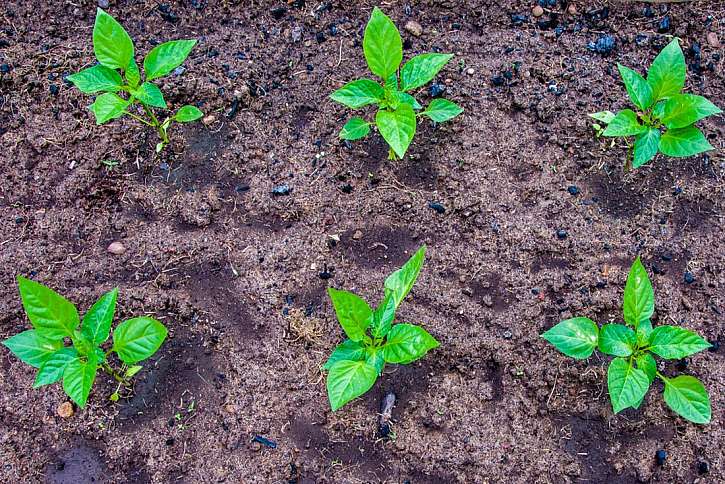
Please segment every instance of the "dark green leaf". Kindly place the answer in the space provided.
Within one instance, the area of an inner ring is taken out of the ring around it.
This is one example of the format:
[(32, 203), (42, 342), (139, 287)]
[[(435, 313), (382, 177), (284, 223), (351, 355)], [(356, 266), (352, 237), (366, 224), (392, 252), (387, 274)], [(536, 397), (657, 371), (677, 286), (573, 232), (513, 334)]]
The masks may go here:
[(365, 393), (372, 387), (376, 380), (378, 375), (376, 368), (372, 365), (365, 361), (357, 361), (343, 360), (337, 362), (331, 367), (327, 377), (327, 388), (328, 396), (333, 412), (340, 408), (351, 400)]
[(636, 334), (629, 328), (623, 325), (617, 324), (604, 324), (600, 330), (598, 344), (599, 350), (606, 354), (622, 357), (626, 357), (632, 354), (637, 344)]
[(174, 119), (180, 122), (192, 122), (197, 120), (203, 116), (203, 114), (201, 110), (195, 106), (191, 105), (185, 105), (179, 109), (174, 117)]
[(677, 94), (683, 89), (686, 77), (686, 67), (684, 57), (676, 37), (660, 52), (651, 65), (648, 72), (647, 82), (653, 90), (653, 98), (657, 100)]
[(370, 326), (371, 332), (374, 338), (380, 338), (385, 336), (389, 331), (395, 316), (396, 306), (396, 301), (394, 296), (391, 291), (386, 291), (386, 296), (373, 313)]
[(661, 134), (658, 128), (648, 128), (645, 132), (637, 136), (634, 145), (634, 151), (633, 168), (638, 168), (653, 159), (657, 152)]
[(166, 109), (167, 105), (159, 88), (154, 84), (150, 82), (144, 82), (140, 87), (132, 91), (132, 95), (140, 101), (140, 102), (149, 106)]
[(599, 330), (596, 324), (588, 318), (582, 317), (578, 317), (562, 321), (541, 335), (541, 337), (552, 344), (561, 352), (566, 355), (576, 359), (585, 359), (589, 357), (597, 346), (599, 335)]
[(411, 290), (414, 284), (417, 279), (425, 259), (426, 246), (424, 245), (418, 249), (414, 255), (399, 269), (388, 276), (384, 284), (386, 292), (390, 292), (394, 300), (396, 309)]
[(385, 361), (389, 363), (407, 364), (422, 357), (430, 350), (439, 346), (438, 341), (421, 327), (409, 324), (396, 324), (388, 331), (386, 344), (382, 348)]
[(654, 293), (646, 270), (638, 256), (632, 266), (629, 273), (624, 291), (623, 312), (624, 319), (626, 323), (636, 328), (640, 323), (650, 319), (654, 311)]
[(653, 330), (652, 325), (650, 320), (645, 320), (640, 322), (636, 329), (637, 337), (638, 344), (643, 347), (648, 345), (650, 336)]
[(631, 362), (623, 358), (615, 358), (610, 364), (608, 371), (608, 388), (613, 408), (615, 414), (626, 408), (639, 404), (649, 388), (649, 381), (645, 372), (634, 367)]
[(70, 361), (65, 368), (63, 376), (63, 388), (66, 393), (78, 406), (84, 409), (97, 372), (97, 362), (95, 354), (90, 354), (85, 361), (78, 358)]
[(168, 75), (172, 71), (184, 62), (195, 45), (197, 40), (177, 40), (163, 43), (155, 47), (148, 53), (144, 59), (144, 70), (148, 81)]
[(596, 113), (588, 114), (588, 116), (603, 123), (608, 124), (614, 119), (616, 115), (610, 111), (601, 111)]
[(80, 90), (85, 93), (93, 93), (101, 91), (116, 92), (120, 89), (123, 84), (123, 80), (118, 72), (99, 64), (69, 76), (68, 79)]
[(709, 396), (703, 384), (697, 379), (691, 376), (684, 375), (671, 379), (665, 379), (664, 400), (672, 410), (689, 421), (700, 424), (708, 424), (711, 420), (711, 406)]
[(328, 288), (328, 293), (331, 299), (339, 322), (345, 332), (350, 339), (354, 341), (361, 341), (365, 335), (365, 331), (370, 323), (372, 311), (367, 302), (358, 296), (350, 292)]
[(334, 92), (330, 95), (331, 99), (348, 107), (354, 109), (358, 109), (368, 105), (382, 102), (385, 98), (385, 93), (383, 87), (376, 82), (368, 79), (360, 79), (355, 81), (350, 82)]
[(357, 140), (366, 136), (370, 131), (370, 123), (359, 117), (353, 117), (347, 122), (339, 133), (339, 138), (347, 140)]
[(96, 345), (99, 345), (108, 339), (109, 334), (115, 311), (118, 293), (118, 288), (114, 289), (101, 296), (86, 313), (83, 318), (81, 329), (83, 336), (89, 341)]
[(637, 72), (618, 63), (618, 68), (624, 82), (628, 95), (635, 105), (643, 111), (649, 108), (654, 101), (652, 89), (645, 79)]
[(46, 360), (41, 366), (37, 374), (33, 387), (34, 388), (54, 383), (60, 380), (63, 376), (67, 365), (72, 361), (78, 358), (78, 354), (75, 348), (67, 347), (58, 350), (51, 355)]
[(605, 136), (633, 136), (643, 133), (647, 128), (639, 123), (636, 113), (633, 110), (625, 109), (616, 114), (615, 118), (610, 122), (602, 134)]
[(416, 116), (412, 107), (406, 104), (401, 104), (395, 111), (379, 110), (376, 116), (376, 124), (381, 134), (399, 158), (403, 158), (415, 134), (416, 128)]
[(669, 98), (665, 104), (662, 119), (663, 124), (668, 128), (673, 129), (686, 127), (708, 116), (721, 113), (722, 111), (710, 101), (701, 96), (690, 94), (677, 94)]
[(341, 344), (337, 346), (325, 364), (323, 365), (323, 369), (328, 370), (336, 363), (343, 360), (358, 361), (366, 360), (366, 348), (357, 342), (347, 339)]
[(401, 79), (400, 90), (405, 91), (409, 91), (415, 89), (424, 85), (431, 81), (453, 56), (453, 54), (425, 53), (412, 58), (402, 67), (400, 77)]
[(119, 23), (111, 16), (98, 7), (93, 33), (93, 43), (95, 55), (99, 62), (106, 67), (113, 69), (120, 69), (125, 70), (128, 66), (134, 55), (134, 50), (133, 43), (129, 35)]
[(45, 361), (56, 351), (62, 347), (63, 343), (59, 340), (51, 340), (43, 338), (36, 330), (28, 330), (17, 334), (3, 341), (2, 344), (8, 348), (14, 355), (27, 364), (35, 368), (40, 368)]
[(452, 102), (445, 99), (438, 98), (433, 100), (422, 114), (439, 123), (447, 121), (459, 115), (463, 112), (463, 108)]
[(674, 157), (686, 157), (690, 156), (714, 149), (699, 129), (693, 126), (676, 129), (670, 129), (665, 132), (660, 139), (659, 146), (659, 150), (666, 155)]
[(657, 102), (652, 110), (652, 116), (657, 119), (661, 119), (664, 115), (664, 111), (667, 101), (668, 100), (661, 100)]
[(385, 15), (379, 8), (375, 7), (365, 30), (363, 44), (364, 56), (372, 73), (384, 80), (395, 74), (402, 60), (402, 41), (398, 30), (390, 18)]
[(168, 331), (164, 325), (155, 319), (148, 317), (138, 317), (126, 321), (118, 325), (114, 331), (113, 336), (113, 349), (124, 363), (132, 364), (145, 359), (153, 355), (160, 347), (167, 335)]
[(34, 281), (18, 276), (18, 285), (25, 311), (33, 326), (43, 338), (52, 339), (61, 339), (66, 336), (70, 336), (79, 323), (79, 315), (74, 305), (65, 298), (51, 289)]
[(88, 107), (94, 114), (98, 125), (103, 124), (113, 119), (115, 119), (125, 114), (125, 111), (129, 104), (130, 103), (113, 93), (105, 93), (98, 96), (93, 104)]
[(382, 348), (369, 347), (367, 351), (366, 362), (375, 368), (378, 376), (382, 373), (385, 365), (384, 353)]
[(709, 348), (711, 345), (697, 334), (688, 330), (674, 326), (663, 325), (655, 328), (650, 336), (650, 351), (665, 359), (681, 359)]

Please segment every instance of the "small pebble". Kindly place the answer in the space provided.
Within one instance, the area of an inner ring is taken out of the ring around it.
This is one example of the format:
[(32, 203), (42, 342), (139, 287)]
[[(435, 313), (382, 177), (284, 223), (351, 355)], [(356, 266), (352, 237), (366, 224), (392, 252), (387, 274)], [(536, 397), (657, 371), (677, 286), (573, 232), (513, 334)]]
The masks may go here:
[(416, 37), (420, 37), (422, 35), (423, 31), (423, 27), (417, 22), (411, 20), (406, 23), (404, 27), (406, 31)]
[(508, 329), (504, 331), (503, 335), (504, 339), (511, 339), (512, 337), (512, 332)]
[(515, 26), (520, 26), (529, 19), (528, 18), (527, 16), (523, 14), (512, 14), (511, 17), (512, 24)]
[(466, 74), (470, 76), (471, 76), (475, 74), (475, 69), (471, 68), (469, 68), (466, 70)]
[(544, 14), (544, 10), (543, 9), (540, 5), (536, 5), (532, 10), (532, 15), (535, 17), (539, 17), (543, 15)]
[(360, 240), (363, 236), (363, 234), (361, 230), (356, 230), (352, 237), (355, 240)]
[(291, 193), (291, 189), (288, 185), (284, 184), (283, 185), (279, 185), (273, 188), (272, 193), (273, 195), (278, 196), (285, 196), (290, 194)]
[(704, 461), (700, 461), (698, 464), (698, 470), (699, 474), (707, 474), (709, 471), (709, 466), (708, 462)]
[(177, 77), (182, 75), (185, 71), (186, 70), (185, 67), (181, 66), (180, 66), (173, 70), (173, 75)]
[(98, 0), (98, 2), (97, 3), (99, 8), (105, 9), (109, 7), (109, 0)]
[(610, 35), (601, 35), (596, 41), (588, 42), (587, 48), (591, 51), (604, 55), (606, 55), (612, 52), (616, 46), (616, 40), (614, 36)]
[(661, 449), (656, 451), (655, 455), (657, 464), (661, 466), (664, 465), (667, 455), (666, 451), (665, 451)]
[(663, 17), (661, 21), (659, 22), (658, 27), (658, 32), (661, 33), (665, 33), (669, 31), (670, 29), (670, 18), (667, 14), (667, 16)]
[(684, 275), (684, 279), (685, 283), (690, 284), (691, 284), (695, 281), (695, 277), (694, 276), (691, 272), (687, 271)]
[(60, 404), (57, 408), (57, 414), (62, 418), (71, 418), (74, 414), (74, 409), (72, 403), (67, 401)]
[(59, 92), (59, 86), (54, 84), (49, 87), (49, 92), (53, 95), (57, 95)]
[(429, 202), (428, 207), (436, 211), (437, 213), (442, 214), (446, 211), (445, 207), (441, 204), (437, 202)]
[(9, 65), (5, 63), (0, 65), (0, 73), (5, 74), (9, 73), (11, 69)]
[(491, 81), (492, 85), (497, 86), (503, 86), (506, 82), (505, 78), (502, 76), (496, 75), (491, 78)]
[(444, 93), (446, 89), (445, 86), (439, 83), (434, 83), (430, 86), (429, 91), (429, 93), (431, 97), (435, 97), (439, 96)]
[(211, 115), (207, 115), (202, 119), (202, 123), (207, 126), (211, 125), (215, 120), (215, 116)]
[(273, 449), (277, 447), (277, 443), (264, 437), (257, 435), (256, 434), (253, 438), (253, 442), (257, 442), (265, 446)]
[(115, 241), (108, 245), (107, 252), (108, 252), (114, 255), (120, 255), (124, 253), (125, 253), (126, 249), (124, 245), (120, 242), (119, 241)]
[(570, 195), (574, 196), (580, 193), (580, 191), (578, 187), (574, 185), (572, 185), (567, 188), (567, 189)]
[(713, 32), (711, 32), (707, 34), (707, 41), (710, 46), (714, 48), (719, 48), (720, 46), (720, 42), (717, 33)]
[(570, 15), (575, 15), (577, 14), (577, 10), (575, 4), (571, 3), (573, 4), (569, 4), (567, 11)]
[(556, 235), (558, 239), (563, 240), (567, 238), (568, 234), (566, 230), (560, 229), (558, 231), (557, 229)]

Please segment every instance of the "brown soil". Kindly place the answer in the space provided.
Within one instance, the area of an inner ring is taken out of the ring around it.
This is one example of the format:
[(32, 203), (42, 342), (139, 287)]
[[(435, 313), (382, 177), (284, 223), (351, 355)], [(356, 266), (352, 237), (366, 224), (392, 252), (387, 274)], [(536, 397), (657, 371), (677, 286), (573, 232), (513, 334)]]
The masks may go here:
[[(687, 53), (689, 89), (725, 106), (722, 51), (707, 45), (708, 31), (725, 41), (725, 5), (712, 0), (681, 3), (577, 2), (577, 15), (564, 14), (560, 1), (544, 18), (557, 11), (561, 35), (530, 17), (532, 3), (436, 0), (386, 3), (383, 7), (400, 26), (414, 19), (425, 29), (420, 38), (404, 33), (407, 56), (436, 49), (457, 54), (438, 80), (467, 112), (455, 122), (437, 127), (423, 124), (407, 159), (391, 163), (378, 136), (346, 148), (336, 136), (348, 113), (330, 101), (327, 94), (346, 81), (366, 75), (360, 36), (374, 2), (179, 1), (164, 13), (154, 1), (111, 1), (109, 11), (125, 25), (143, 53), (159, 40), (194, 37), (200, 40), (182, 75), (168, 77), (163, 87), (172, 106), (198, 101), (217, 121), (173, 130), (173, 144), (160, 158), (154, 155), (155, 134), (125, 119), (97, 128), (85, 107), (91, 99), (65, 84), (62, 77), (92, 63), (91, 34), (96, 2), (13, 2), (0, 5), (0, 62), (12, 68), (0, 77), (0, 232), (0, 339), (27, 328), (13, 279), (18, 272), (46, 283), (86, 308), (103, 291), (120, 286), (120, 318), (146, 313), (165, 321), (171, 338), (139, 375), (133, 396), (116, 404), (107, 400), (115, 385), (105, 376), (98, 379), (87, 407), (68, 420), (56, 417), (56, 407), (67, 399), (58, 386), (31, 391), (34, 371), (3, 350), (0, 355), (0, 476), (4, 482), (292, 482), (721, 482), (725, 479), (722, 350), (693, 357), (686, 371), (702, 379), (710, 392), (714, 414), (711, 426), (690, 425), (667, 410), (657, 384), (640, 409), (613, 416), (606, 393), (604, 358), (575, 363), (550, 348), (537, 335), (563, 318), (583, 314), (604, 321), (618, 319), (625, 274), (636, 254), (641, 254), (654, 280), (658, 323), (678, 321), (713, 341), (721, 341), (725, 291), (723, 116), (702, 123), (717, 151), (689, 159), (663, 159), (631, 174), (622, 174), (623, 150), (595, 138), (584, 113), (623, 106), (626, 98), (615, 68), (617, 61), (642, 71), (668, 39), (656, 27), (667, 14)], [(342, 336), (325, 293), (327, 285), (356, 291), (376, 303), (385, 276), (425, 242), (430, 254), (417, 286), (401, 309), (400, 320), (423, 324), (443, 345), (409, 367), (390, 367), (370, 393), (333, 414), (329, 409), (320, 365)], [(391, 442), (377, 438), (377, 413), (386, 391), (398, 394)], [(617, 49), (606, 57), (585, 48), (605, 32), (617, 37)], [(128, 248), (122, 256), (109, 255), (105, 247), (117, 239)], [(490, 81), (519, 64), (504, 87)], [(289, 196), (271, 196), (280, 183), (292, 187)], [(664, 467), (655, 463), (656, 449), (669, 453)], [(256, 435), (276, 442), (275, 449), (253, 441)], [(515, 12), (529, 16), (520, 26), (511, 24)], [(277, 20), (270, 11), (284, 4), (289, 9)], [(433, 200), (447, 208), (443, 215), (428, 207)], [(701, 461), (710, 463), (708, 475), (697, 474)], [(693, 284), (684, 284), (685, 270), (696, 276)], [(691, 48), (701, 46), (699, 65)]]

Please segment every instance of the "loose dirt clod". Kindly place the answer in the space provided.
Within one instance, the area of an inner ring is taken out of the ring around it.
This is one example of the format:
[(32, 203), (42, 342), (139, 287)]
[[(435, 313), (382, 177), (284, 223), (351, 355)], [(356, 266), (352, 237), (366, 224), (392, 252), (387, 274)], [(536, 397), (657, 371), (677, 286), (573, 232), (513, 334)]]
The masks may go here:
[(120, 255), (124, 253), (125, 253), (126, 249), (124, 245), (120, 242), (119, 241), (115, 241), (108, 245), (107, 252), (108, 252), (114, 255)]
[(538, 5), (536, 5), (532, 10), (532, 15), (535, 17), (541, 17), (544, 13), (544, 11), (542, 7)]
[(423, 32), (423, 28), (418, 22), (412, 21), (408, 21), (405, 25), (404, 27), (406, 31), (417, 37), (421, 36)]
[(717, 33), (713, 32), (711, 32), (707, 34), (707, 41), (710, 46), (714, 48), (719, 48), (720, 46), (720, 42)]
[(74, 411), (73, 404), (67, 401), (60, 404), (57, 409), (57, 414), (62, 418), (69, 418), (74, 415)]

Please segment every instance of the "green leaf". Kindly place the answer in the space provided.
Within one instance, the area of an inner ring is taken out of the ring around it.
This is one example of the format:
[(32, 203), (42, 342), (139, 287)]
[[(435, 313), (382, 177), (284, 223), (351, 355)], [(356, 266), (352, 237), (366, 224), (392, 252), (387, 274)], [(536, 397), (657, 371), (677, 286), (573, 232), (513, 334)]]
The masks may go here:
[(652, 286), (646, 270), (641, 262), (640, 258), (637, 256), (630, 270), (627, 280), (624, 292), (623, 311), (624, 320), (628, 324), (636, 328), (642, 322), (650, 319), (654, 311), (654, 294)]
[(124, 374), (124, 378), (128, 379), (134, 377), (142, 368), (143, 370), (143, 366), (139, 365), (134, 365), (132, 366), (131, 366), (126, 370)]
[(422, 105), (410, 94), (399, 91), (393, 91), (395, 97), (396, 97), (399, 105), (401, 103), (410, 105), (414, 110), (418, 110), (422, 109)]
[(702, 132), (697, 128), (693, 126), (683, 128), (667, 130), (660, 139), (659, 146), (659, 150), (666, 155), (674, 157), (686, 157), (690, 156), (714, 149), (707, 140)]
[(185, 105), (180, 108), (175, 115), (174, 119), (180, 122), (192, 122), (197, 120), (203, 116), (203, 112), (195, 106), (191, 105)]
[(384, 352), (382, 348), (371, 347), (367, 349), (366, 362), (375, 368), (378, 376), (382, 374), (385, 364)]
[(386, 291), (386, 296), (373, 313), (371, 319), (370, 329), (374, 338), (380, 338), (388, 334), (395, 316), (396, 306), (396, 301), (392, 292)]
[(56, 340), (73, 334), (73, 330), (79, 325), (79, 315), (74, 305), (65, 298), (51, 289), (37, 282), (18, 276), (17, 279), (24, 309), (32, 325), (43, 338)]
[(366, 359), (366, 348), (358, 342), (347, 339), (341, 344), (337, 346), (322, 368), (329, 371), (333, 365), (339, 361), (347, 360), (354, 361), (361, 361)]
[(652, 325), (650, 320), (640, 321), (640, 322), (636, 329), (637, 339), (639, 346), (643, 347), (648, 345), (650, 336), (653, 330)]
[(429, 104), (427, 108), (422, 114), (439, 123), (447, 121), (459, 115), (464, 111), (461, 107), (454, 103), (445, 99), (440, 98), (436, 98)]
[(588, 114), (588, 116), (603, 123), (608, 124), (614, 119), (616, 115), (610, 111), (602, 111), (594, 113)]
[(599, 350), (606, 354), (622, 357), (626, 357), (632, 354), (637, 344), (637, 338), (635, 332), (626, 326), (618, 324), (604, 324), (600, 330), (598, 344)]
[(439, 346), (439, 342), (421, 327), (409, 324), (396, 324), (390, 330), (387, 335), (387, 340), (382, 349), (385, 361), (389, 363), (407, 364), (422, 357), (430, 350)]
[(130, 103), (113, 93), (104, 93), (97, 97), (94, 103), (89, 106), (89, 109), (95, 114), (97, 125), (103, 124), (111, 120), (122, 116)]
[(94, 354), (88, 356), (86, 361), (77, 358), (69, 362), (65, 368), (63, 376), (63, 388), (66, 394), (81, 408), (85, 406), (97, 372), (97, 360)]
[(402, 60), (402, 41), (398, 30), (390, 18), (385, 15), (378, 7), (375, 7), (365, 30), (363, 42), (364, 55), (371, 72), (386, 81), (390, 76), (396, 72)]
[(26, 330), (7, 339), (2, 342), (14, 355), (27, 364), (35, 368), (40, 368), (42, 365), (52, 354), (63, 346), (62, 340), (50, 340), (42, 337), (37, 330)]
[(574, 318), (562, 321), (540, 336), (553, 345), (561, 352), (566, 355), (576, 359), (586, 359), (592, 354), (598, 343), (599, 334), (599, 330), (596, 324), (588, 318), (582, 317)]
[(684, 128), (708, 116), (723, 113), (720, 109), (707, 99), (701, 96), (690, 94), (677, 94), (669, 98), (665, 104), (662, 119), (663, 124), (669, 129)]
[(633, 136), (643, 133), (647, 128), (639, 123), (636, 113), (629, 109), (625, 109), (616, 114), (615, 118), (610, 122), (602, 134), (604, 136), (608, 136), (612, 137), (617, 136)]
[(675, 326), (662, 325), (655, 328), (650, 336), (650, 341), (649, 350), (661, 357), (667, 359), (681, 359), (704, 350), (712, 346), (708, 342), (695, 333), (685, 329)]
[(80, 90), (85, 93), (93, 93), (101, 91), (116, 92), (120, 89), (123, 84), (123, 80), (118, 72), (99, 64), (81, 71), (75, 74), (68, 76), (68, 79)]
[(638, 168), (653, 159), (657, 152), (661, 134), (658, 128), (648, 128), (645, 132), (637, 136), (634, 145), (634, 151), (633, 168)]
[(397, 109), (393, 111), (383, 110), (378, 111), (376, 117), (376, 124), (381, 134), (399, 158), (403, 158), (415, 134), (416, 128), (416, 116), (412, 107), (406, 104), (400, 104)]
[(618, 68), (624, 82), (628, 94), (630, 98), (637, 107), (644, 111), (650, 107), (654, 101), (652, 89), (645, 79), (637, 72), (622, 65), (623, 64), (618, 64)]
[(665, 379), (664, 400), (672, 410), (689, 421), (700, 424), (708, 424), (711, 420), (711, 406), (709, 396), (703, 384), (697, 379), (691, 376), (684, 375), (671, 379)]
[(665, 108), (667, 101), (665, 100), (659, 100), (655, 105), (652, 110), (652, 116), (657, 119), (661, 119), (664, 116), (665, 112)]
[(339, 322), (345, 332), (350, 339), (354, 341), (361, 341), (365, 335), (365, 331), (369, 325), (372, 311), (367, 302), (358, 296), (348, 291), (337, 290), (330, 287), (328, 293), (331, 299)]
[(425, 244), (416, 251), (402, 267), (391, 274), (386, 279), (384, 285), (386, 292), (390, 292), (394, 300), (396, 309), (411, 290), (418, 277), (424, 262), (426, 249)]
[(148, 53), (144, 59), (144, 69), (147, 80), (151, 80), (168, 75), (171, 72), (184, 62), (197, 42), (196, 40), (176, 40), (163, 43), (156, 46)]
[(162, 93), (156, 85), (150, 82), (144, 82), (141, 86), (132, 91), (132, 95), (136, 98), (143, 104), (150, 106), (166, 109), (167, 105), (165, 101)]
[(93, 44), (95, 55), (99, 62), (106, 67), (113, 69), (126, 69), (133, 58), (134, 54), (134, 48), (133, 43), (130, 37), (123, 27), (111, 16), (98, 7), (93, 33)]
[(111, 325), (114, 317), (118, 293), (118, 287), (102, 295), (84, 315), (81, 327), (81, 332), (84, 337), (95, 345), (99, 345), (108, 339)]
[(647, 82), (652, 89), (654, 99), (657, 100), (677, 94), (682, 90), (685, 84), (686, 74), (686, 68), (684, 56), (678, 42), (676, 37), (656, 56), (648, 71)]
[(644, 372), (648, 378), (650, 384), (654, 381), (657, 371), (657, 365), (655, 360), (653, 356), (648, 352), (644, 352), (637, 356), (635, 360), (638, 368)]
[(626, 408), (639, 404), (644, 397), (649, 387), (649, 381), (645, 372), (634, 367), (631, 362), (623, 358), (616, 358), (609, 364), (608, 375), (608, 388), (613, 408), (615, 414)]
[(426, 53), (414, 57), (407, 61), (401, 70), (400, 78), (401, 80), (400, 91), (409, 91), (420, 87), (430, 82), (449, 61), (454, 56), (452, 54)]
[(74, 347), (65, 347), (54, 352), (41, 366), (37, 374), (33, 387), (34, 388), (54, 383), (60, 380), (63, 376), (67, 365), (72, 361), (78, 358), (78, 354)]
[(330, 95), (331, 99), (352, 109), (358, 109), (365, 106), (382, 102), (385, 97), (385, 93), (383, 87), (376, 82), (368, 79), (360, 79), (352, 82), (345, 85), (341, 88), (335, 91)]
[(378, 375), (376, 368), (366, 361), (357, 361), (343, 360), (337, 362), (331, 367), (327, 377), (327, 387), (328, 397), (333, 411), (336, 411), (351, 400), (365, 393), (372, 387), (376, 380)]
[(353, 117), (343, 127), (339, 134), (339, 138), (346, 140), (357, 140), (366, 136), (370, 131), (370, 123), (359, 117)]
[(126, 79), (130, 86), (134, 88), (138, 86), (140, 82), (140, 72), (138, 66), (133, 58), (132, 58), (129, 63), (128, 67), (125, 71), (125, 75)]
[(138, 317), (126, 321), (118, 325), (114, 331), (113, 336), (113, 349), (124, 363), (132, 364), (145, 359), (153, 355), (159, 348), (165, 339), (168, 332), (165, 326), (161, 322), (149, 317)]

